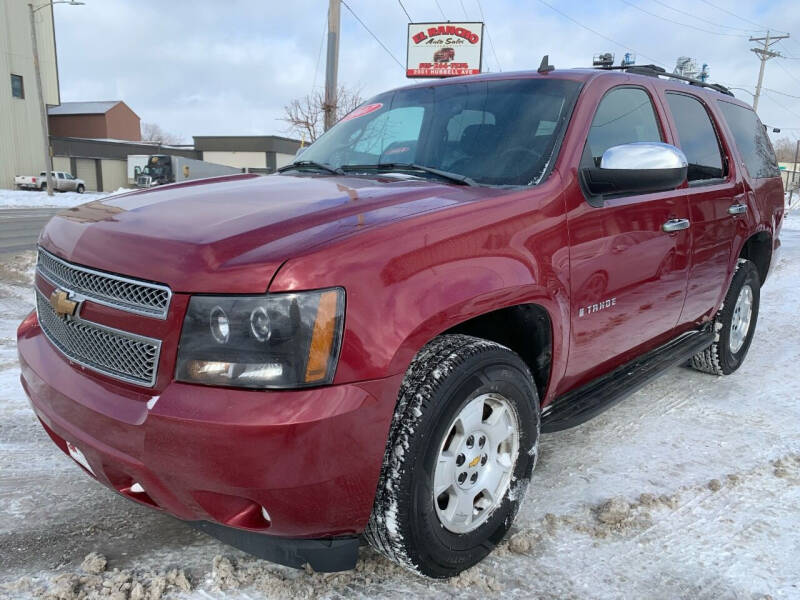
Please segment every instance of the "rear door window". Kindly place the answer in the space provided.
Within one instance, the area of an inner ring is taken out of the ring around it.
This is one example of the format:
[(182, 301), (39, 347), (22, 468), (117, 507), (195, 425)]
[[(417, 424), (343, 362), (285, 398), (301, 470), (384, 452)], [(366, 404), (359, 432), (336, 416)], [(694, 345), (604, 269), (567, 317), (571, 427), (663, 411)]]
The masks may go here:
[(698, 99), (684, 94), (667, 92), (666, 96), (669, 107), (676, 125), (680, 146), (687, 158), (688, 164), (688, 179), (689, 183), (723, 178), (725, 173), (718, 137), (705, 107)]
[(776, 177), (780, 174), (773, 148), (762, 124), (753, 110), (724, 101), (717, 102), (733, 135), (737, 147), (743, 159), (749, 176), (754, 179)]
[(647, 92), (641, 88), (631, 87), (621, 87), (610, 90), (602, 99), (593, 119), (587, 141), (587, 150), (593, 160), (594, 166), (599, 167), (603, 153), (611, 147), (635, 142), (662, 142), (662, 137), (651, 99)]

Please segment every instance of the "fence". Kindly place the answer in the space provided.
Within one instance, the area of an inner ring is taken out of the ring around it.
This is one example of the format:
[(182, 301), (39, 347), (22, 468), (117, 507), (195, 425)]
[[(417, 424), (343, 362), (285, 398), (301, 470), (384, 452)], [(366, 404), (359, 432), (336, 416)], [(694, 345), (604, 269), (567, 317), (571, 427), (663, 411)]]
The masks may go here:
[(784, 185), (784, 189), (787, 195), (787, 206), (791, 207), (800, 203), (800, 171), (796, 171), (782, 170), (781, 173)]

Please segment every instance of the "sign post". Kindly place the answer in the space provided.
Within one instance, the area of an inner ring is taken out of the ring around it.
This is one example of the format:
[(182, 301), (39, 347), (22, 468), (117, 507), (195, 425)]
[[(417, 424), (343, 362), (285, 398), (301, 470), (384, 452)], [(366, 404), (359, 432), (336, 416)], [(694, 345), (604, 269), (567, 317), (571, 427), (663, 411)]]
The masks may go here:
[(408, 23), (407, 78), (437, 78), (477, 74), (481, 73), (481, 67), (484, 23), (480, 22), (438, 22), (434, 23)]

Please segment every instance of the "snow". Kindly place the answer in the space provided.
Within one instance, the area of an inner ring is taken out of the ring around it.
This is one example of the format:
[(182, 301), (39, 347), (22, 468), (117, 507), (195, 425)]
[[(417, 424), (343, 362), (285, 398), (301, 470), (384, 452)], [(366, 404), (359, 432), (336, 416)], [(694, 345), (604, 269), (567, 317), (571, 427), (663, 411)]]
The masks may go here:
[(0, 546), (0, 598), (42, 598), (46, 588), (62, 598), (95, 597), (115, 591), (120, 598), (234, 599), (275, 598), (537, 597), (542, 598), (800, 598), (800, 556), (796, 534), (800, 527), (800, 381), (800, 334), (796, 297), (800, 282), (800, 213), (788, 216), (782, 235), (782, 253), (762, 293), (757, 332), (742, 368), (730, 377), (715, 377), (679, 366), (615, 407), (578, 428), (542, 436), (538, 463), (510, 538), (477, 567), (449, 581), (429, 581), (406, 571), (365, 547), (355, 571), (337, 574), (317, 574), (283, 568), (250, 557), (206, 537), (163, 514), (132, 503), (98, 485), (55, 448), (34, 417), (19, 384), (14, 337), (16, 326), (31, 308), (32, 253), (0, 257)]
[(114, 192), (100, 192), (96, 193), (88, 192), (81, 194), (74, 192), (55, 192), (51, 198), (44, 192), (38, 191), (12, 190), (0, 189), (0, 208), (44, 208), (48, 207), (67, 208), (131, 190), (124, 188), (120, 188)]

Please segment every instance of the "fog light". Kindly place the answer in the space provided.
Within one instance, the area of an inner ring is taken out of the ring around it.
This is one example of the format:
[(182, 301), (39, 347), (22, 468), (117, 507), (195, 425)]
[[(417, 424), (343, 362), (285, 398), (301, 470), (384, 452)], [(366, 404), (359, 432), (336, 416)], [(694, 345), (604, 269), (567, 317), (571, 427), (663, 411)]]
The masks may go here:
[(265, 507), (261, 506), (261, 512), (262, 516), (267, 522), (271, 523), (271, 519), (269, 514)]

